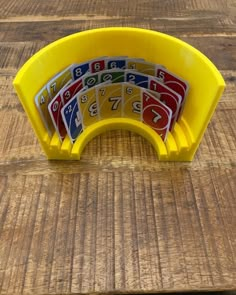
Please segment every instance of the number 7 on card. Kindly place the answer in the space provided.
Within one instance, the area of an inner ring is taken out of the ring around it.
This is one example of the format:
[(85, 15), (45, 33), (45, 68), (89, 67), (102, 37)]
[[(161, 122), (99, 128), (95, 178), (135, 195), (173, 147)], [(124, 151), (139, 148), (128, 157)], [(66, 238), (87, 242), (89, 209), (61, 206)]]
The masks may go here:
[(167, 107), (167, 106), (145, 90), (142, 93), (142, 121), (153, 129), (160, 135), (163, 140), (164, 141), (165, 141), (169, 130), (172, 116), (172, 112), (170, 108)]
[(116, 83), (114, 84), (110, 84), (101, 86), (97, 86), (97, 103), (99, 111), (100, 118), (102, 119), (114, 117), (121, 117), (122, 103), (122, 84), (120, 83)]

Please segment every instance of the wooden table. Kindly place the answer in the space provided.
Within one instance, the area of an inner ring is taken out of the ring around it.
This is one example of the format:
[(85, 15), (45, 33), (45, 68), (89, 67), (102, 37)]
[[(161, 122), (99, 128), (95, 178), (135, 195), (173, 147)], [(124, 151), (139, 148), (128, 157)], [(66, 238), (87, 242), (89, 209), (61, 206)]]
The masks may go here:
[[(73, 0), (69, 1), (0, 0), (0, 214), (0, 294), (42, 294), (136, 292), (161, 292), (205, 290), (236, 290), (236, 83), (236, 17), (236, 0), (206, 0), (126, 1), (122, 0), (104, 1)], [(47, 161), (30, 126), (29, 122), (13, 89), (12, 82), (17, 71), (30, 56), (47, 44), (66, 35), (87, 29), (108, 26), (130, 26), (154, 29), (176, 36), (198, 48), (214, 62), (224, 76), (227, 87), (204, 137), (193, 163), (159, 163), (151, 145), (141, 137), (128, 131), (115, 131), (104, 134), (91, 141), (84, 150), (81, 161), (76, 162), (56, 161)]]

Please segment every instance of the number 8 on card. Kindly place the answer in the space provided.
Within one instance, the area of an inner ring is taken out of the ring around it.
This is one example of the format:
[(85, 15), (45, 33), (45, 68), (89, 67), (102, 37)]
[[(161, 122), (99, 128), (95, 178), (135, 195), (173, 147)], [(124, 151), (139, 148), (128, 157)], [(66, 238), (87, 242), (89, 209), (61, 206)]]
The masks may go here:
[(84, 129), (90, 125), (98, 121), (98, 111), (96, 97), (96, 88), (94, 87), (87, 90), (86, 90), (77, 96), (77, 99), (80, 110), (82, 117), (83, 127)]

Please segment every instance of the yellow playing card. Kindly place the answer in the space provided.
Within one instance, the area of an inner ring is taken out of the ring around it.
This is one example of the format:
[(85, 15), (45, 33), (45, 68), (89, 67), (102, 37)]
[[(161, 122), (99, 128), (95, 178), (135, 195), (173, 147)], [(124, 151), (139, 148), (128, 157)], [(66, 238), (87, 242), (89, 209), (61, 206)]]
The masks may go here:
[(97, 90), (97, 101), (100, 117), (102, 119), (110, 118), (115, 117), (121, 117), (122, 105), (122, 83), (117, 83), (113, 84), (109, 84), (100, 86), (100, 85), (96, 86)]
[(97, 122), (98, 118), (98, 111), (96, 97), (96, 87), (92, 87), (87, 90), (83, 91), (82, 93), (77, 96), (77, 99), (80, 111), (82, 118), (83, 129), (96, 122)]
[(123, 117), (126, 117), (140, 121), (141, 121), (141, 88), (133, 84), (127, 83), (123, 83), (123, 108), (122, 106), (123, 112)]

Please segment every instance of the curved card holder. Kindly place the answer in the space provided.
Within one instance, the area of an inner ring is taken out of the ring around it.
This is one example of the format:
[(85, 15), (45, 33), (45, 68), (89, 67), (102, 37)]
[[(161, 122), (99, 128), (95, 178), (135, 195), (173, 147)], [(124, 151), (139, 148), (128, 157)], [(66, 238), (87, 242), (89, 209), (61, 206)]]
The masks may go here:
[[(150, 141), (154, 147), (160, 160), (169, 161), (188, 161), (192, 160), (224, 89), (225, 83), (220, 73), (210, 60), (199, 51), (188, 44), (178, 39), (162, 33), (143, 29), (131, 28), (103, 28), (77, 33), (61, 39), (45, 47), (29, 59), (19, 71), (13, 83), (19, 98), (29, 118), (35, 132), (46, 154), (49, 159), (79, 159), (86, 143), (99, 134), (107, 130), (124, 128), (139, 133)], [(80, 63), (100, 56), (124, 56), (141, 57), (153, 63), (163, 64), (171, 71), (189, 82), (190, 90), (183, 110), (180, 117), (174, 126), (173, 130), (169, 132), (165, 144), (159, 135), (148, 126), (130, 118), (109, 118), (96, 122), (87, 128), (77, 139), (73, 145), (67, 135), (62, 143), (55, 132), (51, 138), (42, 121), (34, 102), (35, 96), (51, 77), (74, 62)]]

